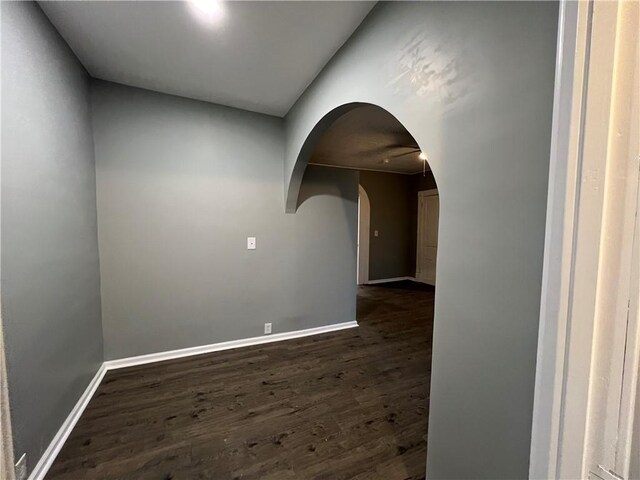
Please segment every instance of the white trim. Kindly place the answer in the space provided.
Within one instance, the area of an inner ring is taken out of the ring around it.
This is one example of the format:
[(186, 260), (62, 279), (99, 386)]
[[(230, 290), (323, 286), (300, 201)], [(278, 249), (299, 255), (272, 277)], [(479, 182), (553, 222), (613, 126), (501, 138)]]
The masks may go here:
[(405, 276), (401, 277), (397, 277), (381, 279), (370, 280), (365, 284), (368, 285), (373, 285), (378, 284), (395, 282), (407, 280), (413, 281), (417, 281), (414, 277), (408, 276)]
[(69, 414), (56, 434), (43, 454), (29, 477), (29, 480), (39, 480), (43, 479), (84, 411), (101, 382), (107, 370), (104, 362), (100, 367), (72, 410)]
[(567, 329), (569, 325), (568, 314), (569, 280), (573, 253), (572, 236), (576, 206), (576, 190), (580, 182), (579, 170), (580, 158), (577, 151), (575, 138), (579, 136), (580, 122), (573, 119), (580, 117), (582, 107), (583, 79), (586, 66), (585, 47), (588, 37), (585, 25), (587, 5), (566, 0), (561, 0), (559, 7), (554, 97), (545, 234), (540, 316), (533, 413), (529, 479), (557, 478), (561, 401)]
[(105, 363), (107, 370), (111, 370), (181, 358), (191, 356), (238, 348), (259, 345), (331, 332), (356, 327), (359, 325), (356, 321), (347, 322), (300, 330), (249, 338), (193, 347), (149, 354), (107, 361)]
[(108, 361), (103, 363), (54, 437), (29, 477), (29, 480), (42, 480), (45, 476), (97, 389), (107, 371), (134, 366), (147, 364), (215, 352), (299, 338), (357, 327), (357, 321), (341, 323), (295, 331), (231, 341), (131, 357)]
[(562, 0), (561, 7), (552, 135), (546, 232), (529, 479), (600, 477), (600, 466), (622, 478), (628, 478), (631, 426), (640, 341), (640, 329), (636, 329), (637, 303), (630, 301), (630, 295), (637, 295), (638, 269), (634, 263), (633, 229), (637, 215), (638, 174), (640, 162), (637, 152), (637, 90), (633, 89), (633, 67), (637, 78), (637, 58), (627, 46), (637, 45), (637, 5), (632, 2), (573, 2)]

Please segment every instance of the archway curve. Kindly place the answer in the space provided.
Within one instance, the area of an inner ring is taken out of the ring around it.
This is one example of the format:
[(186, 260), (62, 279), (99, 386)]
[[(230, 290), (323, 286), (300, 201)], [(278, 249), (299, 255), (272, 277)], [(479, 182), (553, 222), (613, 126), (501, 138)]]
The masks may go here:
[[(318, 146), (322, 144), (323, 138), (331, 128), (334, 123), (354, 110), (365, 107), (372, 107), (394, 119), (397, 124), (397, 129), (403, 129), (412, 138), (411, 147), (417, 146), (419, 150), (429, 152), (425, 148), (426, 142), (419, 142), (416, 137), (398, 117), (387, 109), (374, 103), (366, 102), (350, 102), (336, 107), (323, 114), (322, 111), (318, 112), (310, 118), (304, 118), (305, 129), (300, 128), (296, 133), (296, 145), (291, 147), (288, 153), (290, 158), (296, 158), (289, 177), (285, 170), (285, 191), (286, 213), (296, 213), (297, 209), (301, 204), (300, 192), (302, 189), (302, 197), (306, 197), (306, 189), (302, 188), (307, 181), (312, 182), (311, 176), (307, 177), (309, 180), (305, 179), (305, 172), (310, 161), (315, 162), (310, 166), (321, 169), (323, 168), (314, 166), (321, 156), (315, 156), (320, 151), (315, 151)], [(370, 277), (368, 264), (367, 263), (366, 274), (361, 274), (361, 232), (362, 228), (361, 219), (361, 202), (364, 197), (370, 210), (371, 202), (369, 195), (365, 187), (360, 181), (360, 176), (357, 182), (357, 188), (359, 196), (358, 207), (358, 233), (356, 237), (357, 246), (356, 251), (356, 275), (355, 282), (358, 286), (354, 296), (354, 303), (356, 306), (356, 320), (360, 326), (366, 325), (367, 314), (362, 312), (367, 310), (365, 305), (377, 302), (386, 302), (385, 306), (392, 303), (378, 298), (367, 298), (367, 295), (362, 293), (368, 291), (371, 287), (361, 287), (373, 282), (373, 288), (377, 287), (379, 289), (386, 286), (385, 282), (407, 279), (414, 279), (413, 287), (406, 288), (406, 284), (397, 288), (405, 288), (409, 289), (414, 288), (419, 291), (424, 288), (433, 288), (418, 284), (415, 278), (415, 274), (409, 272), (396, 275), (387, 275), (388, 278), (379, 275)], [(419, 247), (416, 240), (418, 196), (416, 191), (415, 204), (416, 211), (412, 212), (413, 218), (415, 225), (406, 229), (410, 232), (409, 237), (413, 236), (413, 243), (408, 242), (407, 249), (413, 249), (413, 253), (417, 255), (416, 251)], [(429, 321), (432, 325), (436, 322), (434, 304), (436, 303), (435, 294), (431, 289), (428, 294), (424, 294), (425, 297), (429, 298), (430, 308), (433, 309), (428, 315), (433, 315)], [(353, 268), (345, 263), (338, 275), (349, 275)], [(427, 374), (428, 379), (424, 390), (427, 394), (426, 406), (431, 404), (428, 398), (428, 392), (430, 391), (431, 379)], [(433, 342), (433, 338), (430, 334), (429, 344), (428, 348), (421, 344), (422, 349), (426, 352), (429, 351)], [(349, 162), (345, 162), (342, 168), (351, 168), (358, 170), (355, 161), (349, 166), (345, 167)], [(374, 235), (371, 224), (368, 224), (365, 228), (371, 234), (372, 240)], [(401, 172), (387, 172), (395, 177), (404, 177)], [(339, 150), (344, 144), (337, 142), (338, 148), (333, 152), (338, 153), (345, 150)], [(353, 135), (353, 139), (357, 138), (358, 132), (351, 132), (347, 135)], [(330, 164), (325, 164), (326, 170), (334, 170)], [(407, 188), (414, 188), (414, 182), (407, 183)], [(417, 162), (418, 150), (414, 154), (413, 160)], [(371, 199), (375, 199), (375, 187), (371, 191), (373, 195)], [(415, 268), (416, 264), (415, 256), (411, 259)], [(434, 174), (432, 178), (436, 183), (435, 187), (437, 190), (437, 182)], [(360, 148), (360, 144), (355, 143), (354, 149)], [(428, 371), (431, 371), (431, 361), (429, 358), (429, 364)], [(423, 167), (418, 163), (416, 170), (420, 169)], [(343, 158), (351, 160), (351, 157), (347, 155)], [(420, 315), (415, 315), (416, 318), (425, 318)], [(337, 129), (341, 129), (341, 125), (335, 125)], [(394, 288), (388, 288), (387, 291), (394, 291)], [(424, 464), (426, 468), (426, 455), (425, 453)], [(351, 189), (355, 183), (350, 183)], [(322, 166), (322, 162), (316, 164)], [(366, 148), (361, 151), (367, 152)], [(304, 122), (299, 122), (298, 125), (302, 124)], [(418, 173), (414, 169), (413, 173)], [(420, 182), (415, 181), (416, 185)], [(424, 433), (429, 432), (426, 429)], [(288, 134), (292, 134), (289, 130)], [(367, 255), (369, 252), (367, 248)]]
[[(356, 101), (345, 103), (333, 108), (322, 116), (315, 124), (311, 130), (307, 135), (297, 155), (290, 178), (285, 178), (286, 186), (285, 213), (295, 213), (298, 205), (298, 198), (303, 177), (305, 171), (315, 147), (321, 137), (336, 120), (353, 109), (366, 106), (374, 107), (383, 111), (394, 118), (413, 138), (420, 149), (425, 152), (430, 152), (423, 147), (416, 137), (401, 119), (387, 108), (374, 103)], [(430, 168), (433, 174), (436, 185), (438, 185), (437, 176), (433, 168), (433, 164), (429, 162)]]

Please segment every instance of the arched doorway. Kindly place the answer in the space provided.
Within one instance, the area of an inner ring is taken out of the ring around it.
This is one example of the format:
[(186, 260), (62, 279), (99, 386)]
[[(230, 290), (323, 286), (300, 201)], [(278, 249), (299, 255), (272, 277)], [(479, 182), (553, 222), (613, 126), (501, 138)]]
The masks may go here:
[[(418, 144), (413, 136), (396, 117), (382, 107), (363, 103), (353, 103), (334, 109), (316, 125), (300, 152), (297, 168), (303, 175), (309, 165), (357, 171), (360, 179), (357, 184), (358, 214), (356, 244), (357, 284), (403, 279), (413, 279), (435, 286), (435, 278), (440, 197), (437, 185), (428, 160), (428, 155)], [(301, 186), (302, 176), (299, 183), (292, 180), (290, 193)]]
[(357, 247), (357, 284), (362, 285), (367, 283), (369, 279), (369, 270), (370, 216), (370, 202), (367, 194), (362, 185), (358, 185), (359, 190), (358, 199), (358, 224)]
[[(379, 446), (366, 463), (358, 474), (387, 465), (389, 472), (403, 472), (407, 478), (421, 478), (424, 474), (426, 461), (433, 320), (434, 321), (436, 249), (432, 252), (421, 252), (423, 237), (437, 245), (437, 225), (424, 225), (435, 218), (432, 200), (426, 214), (421, 217), (420, 199), (427, 193), (437, 193), (437, 187), (426, 156), (413, 137), (395, 117), (385, 110), (374, 105), (354, 104), (331, 113), (331, 119), (316, 129), (306, 144), (305, 172), (299, 186), (306, 190), (311, 179), (319, 176), (318, 170), (325, 172), (323, 178), (332, 178), (328, 171), (337, 179), (350, 178), (352, 191), (343, 198), (357, 198), (357, 208), (345, 208), (346, 222), (358, 227), (353, 246), (356, 266), (358, 339), (348, 339), (350, 355), (358, 360), (350, 364), (354, 371), (356, 389), (362, 388), (358, 404), (349, 408), (350, 428), (365, 431), (365, 441)], [(432, 273), (426, 281), (419, 281), (417, 268), (425, 255), (433, 257)], [(342, 274), (346, 277), (354, 274), (352, 264), (345, 264)], [(360, 411), (360, 402), (368, 411)]]

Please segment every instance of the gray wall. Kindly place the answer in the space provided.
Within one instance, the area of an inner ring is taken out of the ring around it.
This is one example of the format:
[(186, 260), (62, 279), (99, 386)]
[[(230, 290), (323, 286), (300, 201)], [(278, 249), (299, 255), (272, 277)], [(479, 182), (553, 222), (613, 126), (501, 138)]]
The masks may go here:
[[(102, 283), (103, 322), (106, 360), (262, 335), (265, 322), (272, 322), (274, 333), (355, 320), (355, 240), (357, 229), (357, 172), (309, 167), (303, 183), (298, 215), (286, 215), (282, 207), (283, 120), (96, 80), (92, 91), (97, 173), (98, 218)], [(246, 250), (246, 236), (257, 236), (257, 251)]]
[(97, 244), (94, 155), (90, 121), (88, 76), (35, 3), (2, 2), (2, 242), (1, 265), (2, 302), (16, 460), (25, 451), (28, 455), (29, 468), (33, 467), (101, 364), (103, 358), (100, 310), (98, 248)]
[[(413, 276), (415, 272), (415, 253), (416, 243), (413, 237), (415, 230), (411, 227), (416, 223), (411, 216), (416, 214), (411, 205), (413, 184), (411, 176), (398, 174), (365, 171), (361, 171), (359, 178), (360, 185), (366, 190), (370, 203), (370, 237), (369, 280), (374, 280), (408, 276)], [(374, 236), (374, 230), (378, 230), (379, 237)]]
[(297, 186), (309, 151), (307, 139), (320, 133), (314, 127), (338, 107), (354, 102), (372, 103), (388, 110), (405, 126), (429, 157), (440, 194), (440, 224), (427, 468), (428, 478), (527, 478), (528, 471), (546, 208), (558, 4), (553, 2), (381, 2), (306, 91), (286, 117), (285, 197), (289, 212), (295, 205)]

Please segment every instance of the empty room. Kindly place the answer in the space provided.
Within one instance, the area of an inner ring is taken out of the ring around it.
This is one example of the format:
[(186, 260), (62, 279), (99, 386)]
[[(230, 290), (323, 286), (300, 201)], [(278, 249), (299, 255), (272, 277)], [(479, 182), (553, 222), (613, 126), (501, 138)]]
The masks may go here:
[(155, 479), (380, 479), (640, 479), (640, 266), (638, 217), (640, 156), (639, 1), (571, 1), (62, 1), (1, 1), (0, 358), (0, 480)]

